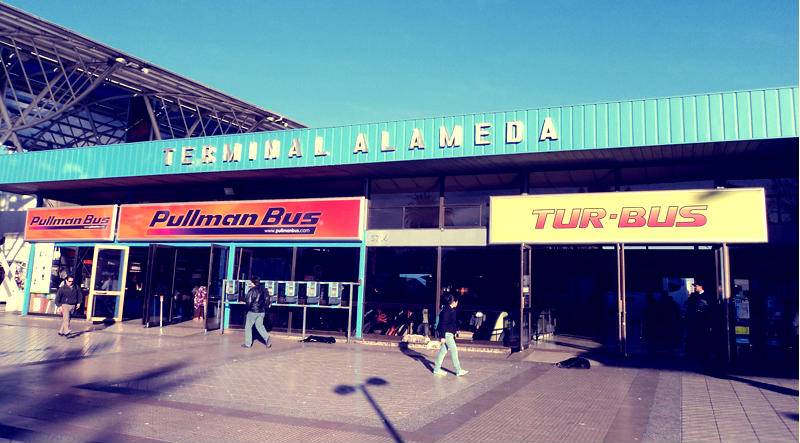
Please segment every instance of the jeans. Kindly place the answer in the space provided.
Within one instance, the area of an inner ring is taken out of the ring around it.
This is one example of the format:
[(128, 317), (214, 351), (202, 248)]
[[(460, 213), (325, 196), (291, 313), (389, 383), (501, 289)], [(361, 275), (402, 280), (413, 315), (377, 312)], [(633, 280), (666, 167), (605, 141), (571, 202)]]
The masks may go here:
[(254, 325), (267, 344), (269, 343), (269, 334), (266, 330), (263, 323), (264, 321), (265, 313), (247, 312), (245, 324), (245, 345), (249, 347), (252, 345), (253, 339), (252, 328)]
[(445, 341), (440, 348), (434, 367), (434, 371), (440, 370), (442, 363), (447, 352), (450, 351), (455, 371), (457, 373), (462, 370), (458, 357), (458, 352), (453, 334), (448, 332), (445, 335)]

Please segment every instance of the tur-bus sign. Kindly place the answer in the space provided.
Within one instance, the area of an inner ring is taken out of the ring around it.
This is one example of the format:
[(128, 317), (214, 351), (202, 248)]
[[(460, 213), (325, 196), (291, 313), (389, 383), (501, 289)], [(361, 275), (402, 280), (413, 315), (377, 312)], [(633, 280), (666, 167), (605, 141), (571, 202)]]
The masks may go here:
[(490, 212), (489, 242), (496, 244), (606, 244), (613, 243), (658, 244), (747, 243), (767, 242), (767, 223), (764, 188), (733, 189), (624, 192), (490, 197)]

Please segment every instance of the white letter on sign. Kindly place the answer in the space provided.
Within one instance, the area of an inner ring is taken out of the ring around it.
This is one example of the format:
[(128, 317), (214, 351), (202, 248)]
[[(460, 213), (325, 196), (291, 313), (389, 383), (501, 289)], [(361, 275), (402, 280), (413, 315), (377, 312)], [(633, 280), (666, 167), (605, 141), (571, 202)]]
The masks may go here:
[(409, 150), (420, 149), (425, 149), (424, 140), (420, 129), (414, 128), (411, 141), (409, 146)]
[(489, 145), (492, 141), (482, 138), (490, 135), (490, 131), (491, 125), (490, 123), (476, 123), (474, 129), (474, 133), (475, 145)]
[(512, 144), (519, 143), (523, 140), (524, 132), (524, 125), (522, 121), (511, 121), (506, 123), (506, 144)]
[(452, 136), (449, 135), (446, 126), (440, 126), (439, 133), (439, 144), (440, 148), (451, 147), (458, 147), (462, 146), (463, 142), (463, 129), (461, 125), (455, 125), (454, 127)]
[(551, 117), (547, 117), (544, 121), (539, 141), (552, 140), (557, 140), (558, 136)]
[(329, 152), (325, 151), (324, 148), (324, 141), (323, 137), (319, 136), (315, 136), (315, 156), (325, 156), (329, 155)]
[(363, 133), (359, 133), (357, 137), (357, 138), (354, 149), (353, 154), (360, 153), (360, 152), (367, 153), (368, 151), (368, 146), (365, 137)]

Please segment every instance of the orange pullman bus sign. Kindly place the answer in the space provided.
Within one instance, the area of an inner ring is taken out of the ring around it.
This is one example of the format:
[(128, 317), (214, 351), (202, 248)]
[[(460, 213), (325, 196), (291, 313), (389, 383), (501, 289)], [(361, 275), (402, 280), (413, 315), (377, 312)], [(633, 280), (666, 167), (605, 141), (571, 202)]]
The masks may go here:
[(47, 208), (34, 208), (27, 211), (25, 230), (25, 241), (109, 241), (113, 240), (117, 208), (116, 204), (107, 206), (94, 206)]
[(306, 241), (361, 240), (363, 236), (365, 208), (365, 199), (361, 197), (349, 198), (302, 200), (216, 202), (121, 205), (118, 241), (180, 240), (215, 240)]

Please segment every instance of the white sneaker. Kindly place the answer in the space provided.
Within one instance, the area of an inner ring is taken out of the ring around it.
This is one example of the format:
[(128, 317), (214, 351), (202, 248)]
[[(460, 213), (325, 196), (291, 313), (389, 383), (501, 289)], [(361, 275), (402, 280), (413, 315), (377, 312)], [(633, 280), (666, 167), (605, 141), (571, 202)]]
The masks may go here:
[(467, 370), (463, 370), (458, 371), (457, 376), (462, 376), (466, 375), (469, 371)]
[(434, 375), (441, 376), (446, 376), (446, 372), (442, 370), (434, 370), (433, 373)]

